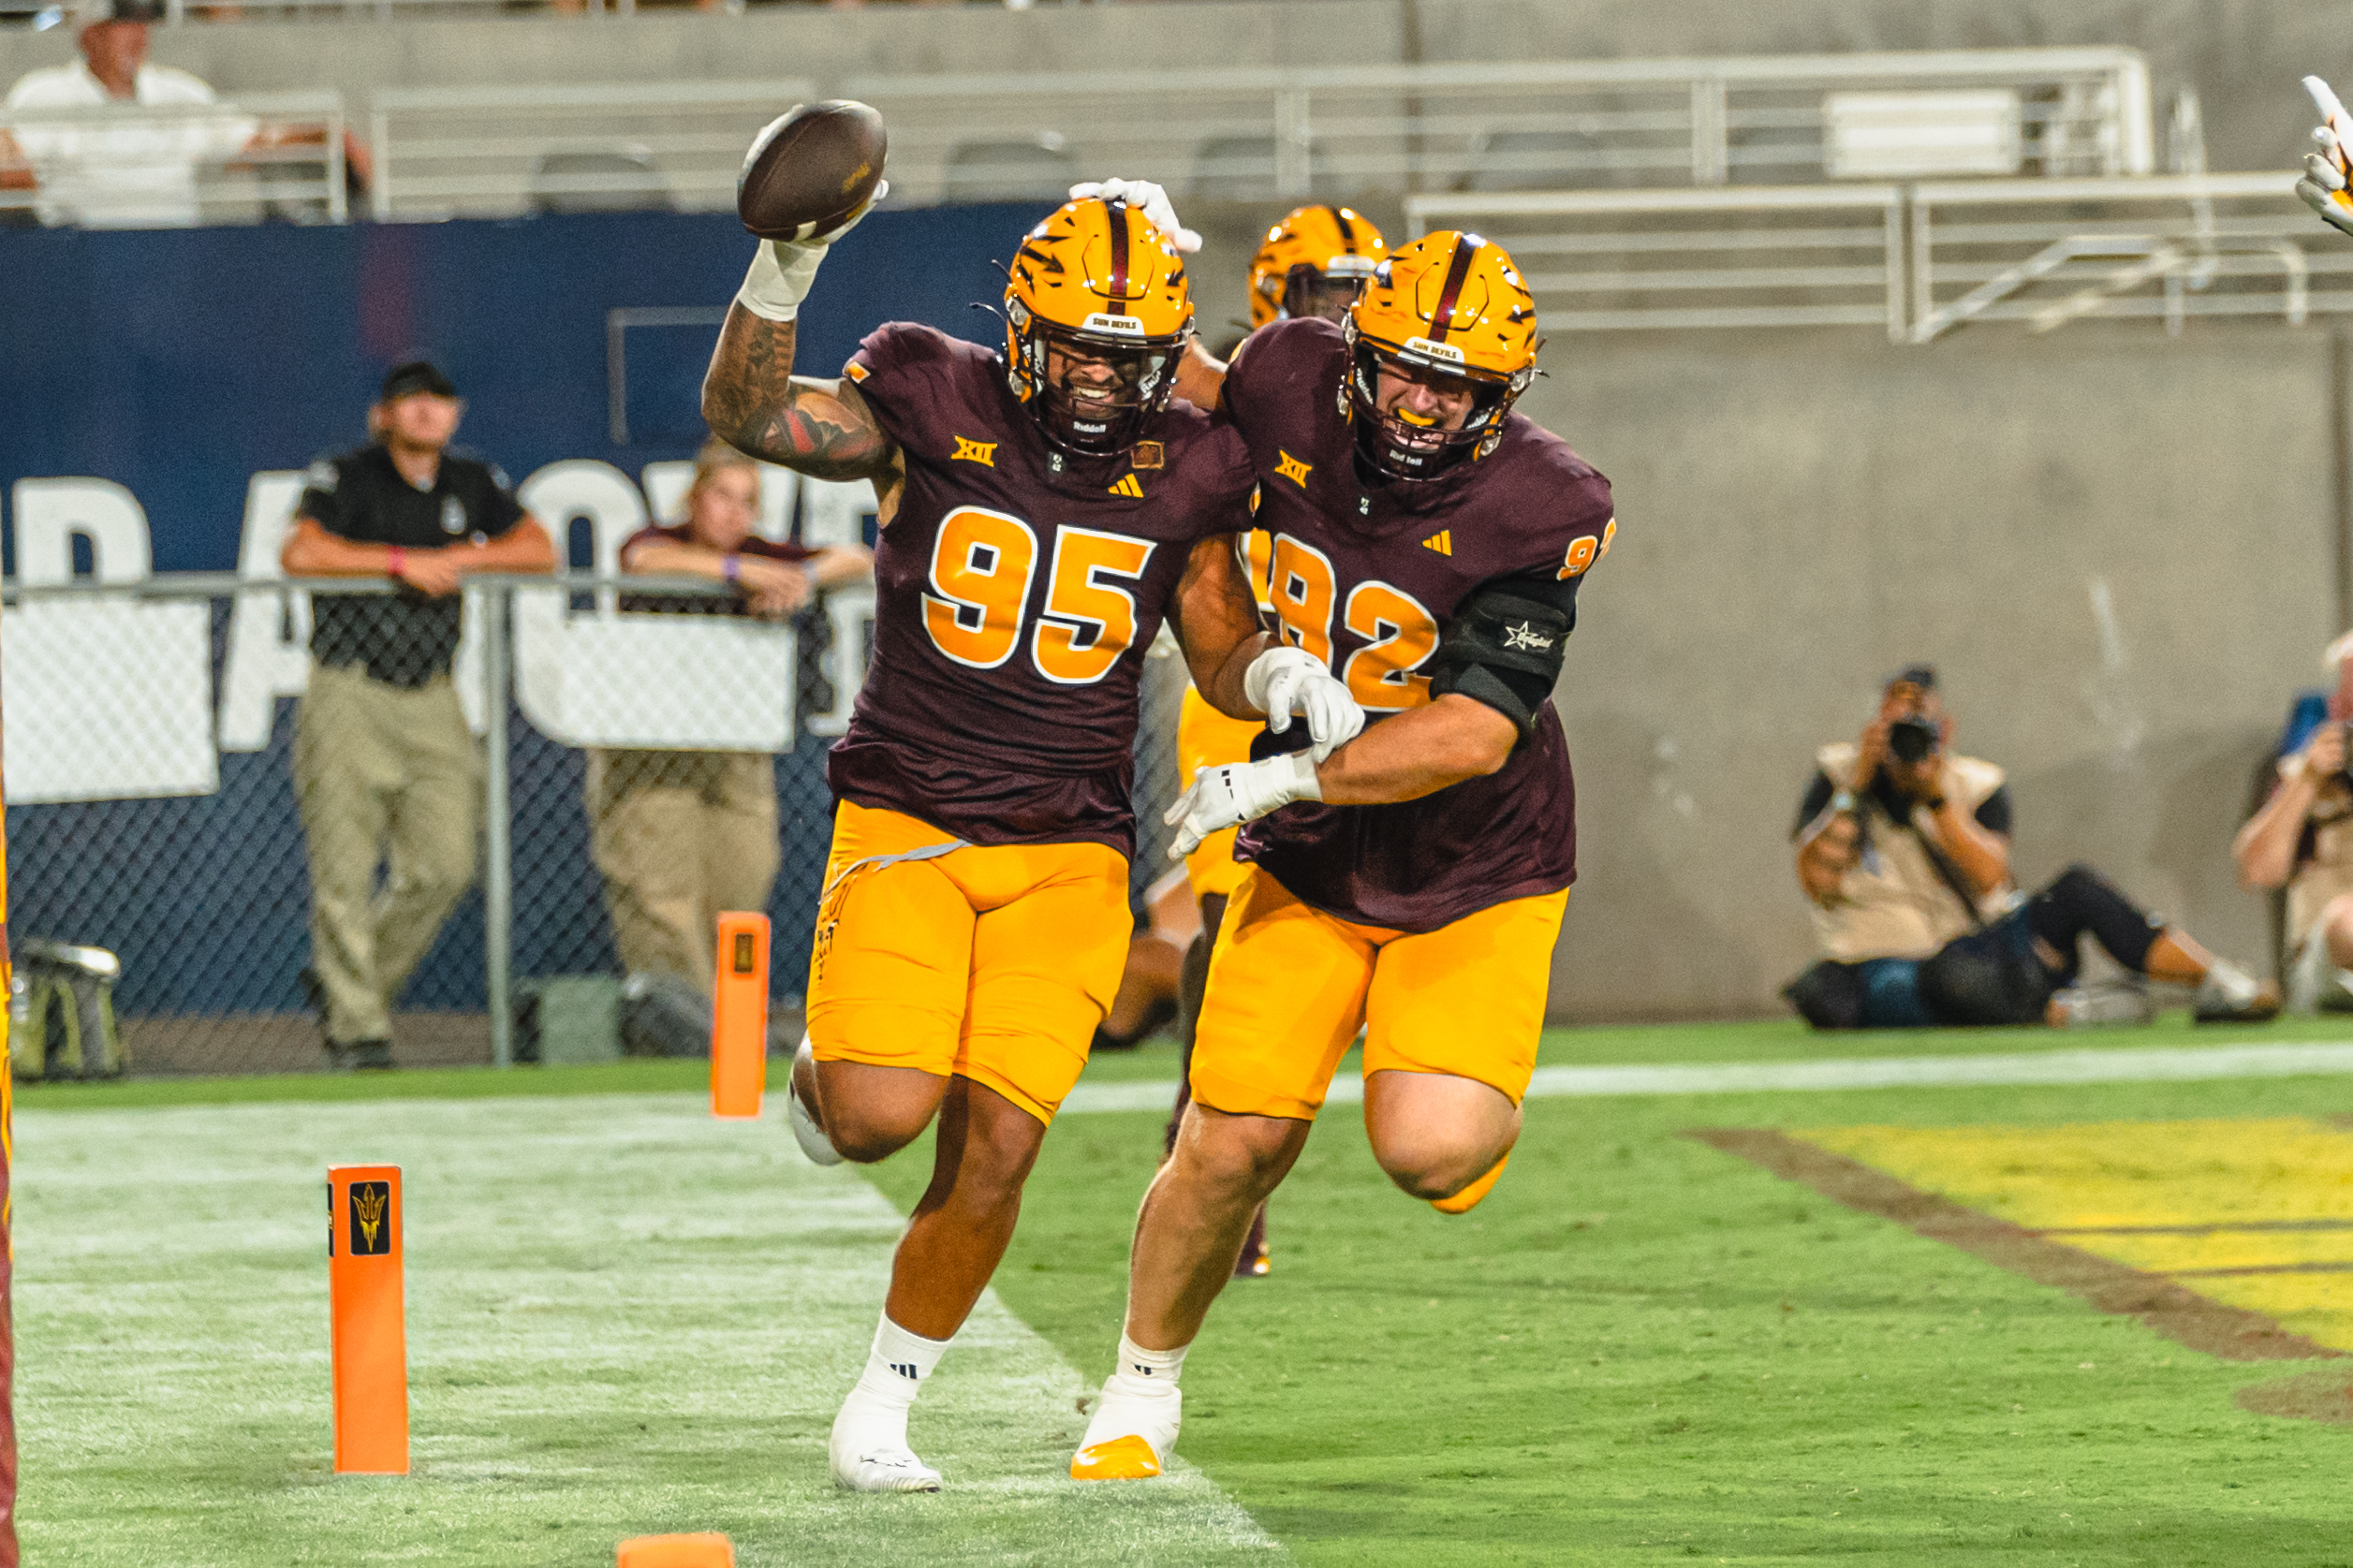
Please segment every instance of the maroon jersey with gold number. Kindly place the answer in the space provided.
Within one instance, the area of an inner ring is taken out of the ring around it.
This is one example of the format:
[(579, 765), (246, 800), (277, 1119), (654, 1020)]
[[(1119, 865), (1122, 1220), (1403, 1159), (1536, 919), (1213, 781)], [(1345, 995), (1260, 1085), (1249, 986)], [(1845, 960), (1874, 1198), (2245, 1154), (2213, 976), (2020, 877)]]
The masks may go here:
[[(1347, 353), (1338, 326), (1303, 317), (1260, 328), (1241, 349), (1225, 379), (1223, 409), (1246, 440), (1262, 486), (1256, 525), (1272, 535), (1272, 597), (1285, 639), (1323, 657), (1375, 723), (1431, 701), (1429, 669), (1446, 626), (1475, 589), (1500, 579), (1522, 593), (1573, 595), (1576, 581), (1606, 550), (1614, 523), (1608, 482), (1558, 438), (1516, 414), (1507, 419), (1495, 450), (1427, 481), (1367, 485), (1357, 471), (1352, 431), (1339, 403)], [(1548, 696), (1503, 769), (1412, 801), (1376, 805), (1294, 804), (1243, 828), (1237, 847), (1308, 904), (1361, 924), (1425, 933), (1494, 903), (1564, 888), (1575, 879), (1574, 787), (1564, 732)]]
[(1093, 841), (1133, 854), (1131, 793), (1140, 667), (1197, 540), (1244, 527), (1252, 475), (1241, 440), (1187, 403), (1172, 403), (1149, 439), (1116, 459), (1077, 460), (1054, 450), (1007, 386), (1004, 364), (990, 351), (919, 325), (892, 322), (867, 337), (845, 371), (905, 458), (905, 486), (875, 550), (877, 610), (874, 655), (848, 729), (829, 756), (829, 780), (837, 797), (917, 816), (973, 843)]

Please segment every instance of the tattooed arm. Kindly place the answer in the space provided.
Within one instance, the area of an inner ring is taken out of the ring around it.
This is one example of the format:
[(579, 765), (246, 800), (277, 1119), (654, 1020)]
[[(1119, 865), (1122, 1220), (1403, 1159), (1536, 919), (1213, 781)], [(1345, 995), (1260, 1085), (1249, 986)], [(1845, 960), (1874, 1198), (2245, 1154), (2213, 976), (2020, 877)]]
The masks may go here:
[(713, 432), (748, 455), (825, 479), (873, 479), (879, 490), (904, 470), (898, 447), (883, 431), (853, 383), (792, 375), (797, 322), (772, 321), (738, 304), (731, 306), (702, 388), (702, 413)]

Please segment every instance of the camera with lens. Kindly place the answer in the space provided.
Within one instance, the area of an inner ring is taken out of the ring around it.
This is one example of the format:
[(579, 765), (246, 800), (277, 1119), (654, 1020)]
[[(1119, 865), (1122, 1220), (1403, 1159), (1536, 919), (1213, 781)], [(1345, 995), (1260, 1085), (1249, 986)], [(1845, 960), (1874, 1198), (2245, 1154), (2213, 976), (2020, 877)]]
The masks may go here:
[(1919, 765), (1939, 751), (1942, 740), (1939, 726), (1928, 718), (1915, 714), (1893, 719), (1889, 725), (1888, 748), (1895, 758), (1908, 765)]

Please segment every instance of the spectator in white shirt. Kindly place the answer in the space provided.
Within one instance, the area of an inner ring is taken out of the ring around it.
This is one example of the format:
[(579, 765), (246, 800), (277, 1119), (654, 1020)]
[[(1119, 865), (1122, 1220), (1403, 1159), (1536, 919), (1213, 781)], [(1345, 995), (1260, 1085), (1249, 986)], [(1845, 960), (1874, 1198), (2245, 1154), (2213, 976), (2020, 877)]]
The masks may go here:
[[(14, 129), (0, 131), (0, 189), (38, 192), (35, 205), (43, 225), (110, 228), (191, 227), (202, 221), (197, 177), (200, 167), (294, 144), (321, 140), (321, 132), (262, 125), (228, 106), (202, 112), (219, 100), (200, 78), (147, 61), (149, 25), (161, 15), (155, 0), (92, 0), (79, 36), (82, 60), (71, 65), (34, 69), (17, 81), (6, 99)], [(90, 117), (88, 110), (132, 104), (171, 110), (150, 119)], [(368, 170), (364, 147), (346, 136), (346, 154), (363, 183)], [(50, 110), (64, 111), (46, 124), (39, 117)]]

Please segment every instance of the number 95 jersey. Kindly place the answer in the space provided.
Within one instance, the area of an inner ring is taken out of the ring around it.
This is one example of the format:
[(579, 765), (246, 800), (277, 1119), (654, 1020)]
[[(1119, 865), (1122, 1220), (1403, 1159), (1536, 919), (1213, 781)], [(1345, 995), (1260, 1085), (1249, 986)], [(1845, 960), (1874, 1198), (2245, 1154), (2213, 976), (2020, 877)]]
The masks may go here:
[(1242, 441), (1189, 404), (1175, 401), (1138, 445), (1114, 458), (1081, 459), (1054, 449), (1007, 387), (1004, 364), (993, 352), (919, 325), (891, 322), (868, 336), (844, 371), (905, 458), (905, 484), (880, 534), (875, 557), (877, 608), (874, 654), (847, 732), (829, 756), (829, 781), (836, 797), (912, 815), (978, 845), (1095, 841), (1133, 857), (1133, 756), (1141, 665), (1198, 540), (1244, 528), (1253, 477)]
[[(1237, 353), (1224, 385), (1222, 408), (1248, 443), (1262, 489), (1255, 525), (1272, 535), (1270, 597), (1285, 639), (1323, 658), (1375, 723), (1431, 702), (1434, 685), (1483, 700), (1475, 681), (1437, 676), (1452, 654), (1487, 638), (1513, 667), (1489, 702), (1522, 729), (1503, 769), (1410, 801), (1374, 805), (1294, 804), (1243, 828), (1237, 848), (1304, 902), (1360, 924), (1422, 934), (1499, 902), (1557, 891), (1575, 880), (1574, 786), (1564, 732), (1549, 696), (1582, 576), (1606, 552), (1615, 527), (1609, 482), (1558, 438), (1518, 414), (1509, 416), (1493, 448), (1429, 480), (1364, 484), (1341, 396), (1349, 354), (1337, 326), (1302, 317), (1260, 328)], [(1515, 604), (1537, 613), (1496, 612)]]

